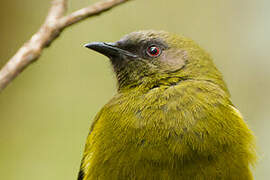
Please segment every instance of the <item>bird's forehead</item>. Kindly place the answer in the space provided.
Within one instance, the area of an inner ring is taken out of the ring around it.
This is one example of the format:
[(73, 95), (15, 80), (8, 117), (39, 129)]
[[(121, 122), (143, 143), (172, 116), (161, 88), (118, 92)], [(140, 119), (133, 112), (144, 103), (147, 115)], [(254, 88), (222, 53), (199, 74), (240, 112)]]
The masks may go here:
[(166, 41), (169, 35), (167, 32), (163, 31), (154, 31), (148, 30), (150, 31), (141, 31), (133, 32), (125, 36), (118, 41), (118, 42), (123, 43), (131, 44), (129, 43), (136, 44), (141, 44), (149, 41), (158, 40)]

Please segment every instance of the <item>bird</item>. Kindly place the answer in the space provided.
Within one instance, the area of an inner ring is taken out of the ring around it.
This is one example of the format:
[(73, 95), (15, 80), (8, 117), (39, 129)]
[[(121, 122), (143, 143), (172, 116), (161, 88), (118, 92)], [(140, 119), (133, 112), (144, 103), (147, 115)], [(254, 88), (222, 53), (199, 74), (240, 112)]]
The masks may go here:
[(252, 169), (257, 158), (254, 135), (239, 111), (233, 104), (226, 84), (221, 73), (216, 67), (210, 54), (203, 49), (194, 41), (186, 37), (173, 33), (156, 30), (143, 30), (130, 33), (114, 43), (102, 42), (94, 42), (84, 45), (88, 48), (104, 55), (109, 59), (117, 81), (117, 92), (101, 110), (94, 119), (87, 138), (79, 173), (78, 180), (181, 180), (249, 180), (253, 179)]

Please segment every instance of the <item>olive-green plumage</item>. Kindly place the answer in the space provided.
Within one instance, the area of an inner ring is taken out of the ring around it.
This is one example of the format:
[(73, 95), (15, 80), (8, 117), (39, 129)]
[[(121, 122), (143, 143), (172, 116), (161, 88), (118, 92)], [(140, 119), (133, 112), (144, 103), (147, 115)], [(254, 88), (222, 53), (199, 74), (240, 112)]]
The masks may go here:
[(253, 135), (239, 112), (231, 102), (229, 93), (224, 82), (221, 74), (214, 65), (210, 56), (190, 39), (162, 31), (140, 31), (129, 34), (116, 43), (92, 43), (85, 46), (109, 57), (118, 81), (118, 93), (103, 107), (94, 120), (87, 140), (80, 171), (79, 179), (84, 180), (112, 180), (116, 179), (123, 180), (210, 180), (214, 179), (229, 180), (248, 180), (253, 179), (250, 169), (256, 158), (253, 141)]

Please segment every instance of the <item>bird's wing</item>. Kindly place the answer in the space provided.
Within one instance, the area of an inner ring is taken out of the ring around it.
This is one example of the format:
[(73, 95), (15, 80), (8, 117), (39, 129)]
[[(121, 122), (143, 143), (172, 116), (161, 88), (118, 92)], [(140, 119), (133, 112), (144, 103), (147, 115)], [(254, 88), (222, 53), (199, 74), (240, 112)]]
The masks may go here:
[[(83, 179), (85, 175), (85, 174), (84, 170), (83, 165), (86, 155), (86, 150), (89, 149), (90, 143), (89, 145), (88, 140), (85, 145), (85, 149), (84, 151), (83, 158), (82, 158), (79, 172), (77, 180), (83, 180)], [(97, 114), (97, 115), (94, 119), (92, 124), (90, 128), (90, 133), (89, 131), (88, 137), (89, 137), (96, 123), (100, 117), (102, 113), (104, 108)]]

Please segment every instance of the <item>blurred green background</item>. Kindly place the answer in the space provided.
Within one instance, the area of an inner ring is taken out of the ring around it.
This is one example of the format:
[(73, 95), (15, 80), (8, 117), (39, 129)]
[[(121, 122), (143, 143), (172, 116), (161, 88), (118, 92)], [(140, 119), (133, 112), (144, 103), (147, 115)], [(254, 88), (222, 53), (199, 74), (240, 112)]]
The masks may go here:
[[(115, 41), (125, 34), (135, 30), (148, 29), (159, 29), (173, 32), (190, 37), (196, 41), (214, 57), (215, 62), (223, 74), (231, 92), (234, 104), (239, 108), (246, 120), (257, 136), (258, 150), (260, 157), (255, 173), (256, 179), (265, 180), (270, 178), (270, 146), (269, 142), (270, 134), (270, 56), (269, 52), (270, 42), (270, 1), (264, 0), (222, 0), (209, 0), (205, 1), (197, 0), (180, 0), (176, 1), (152, 0), (134, 0), (99, 16), (86, 20), (64, 31), (51, 47), (45, 50), (41, 58), (27, 69), (0, 94), (0, 179), (11, 180), (40, 180), (57, 179), (74, 180), (77, 176), (85, 141), (92, 119), (99, 110), (116, 92), (116, 83), (108, 59), (96, 53), (83, 48), (83, 44), (92, 41)], [(6, 1), (0, 0), (0, 68), (9, 59), (24, 42), (30, 38), (43, 22), (50, 5), (50, 0), (12, 0)], [(94, 2), (89, 0), (69, 0), (69, 12)]]

